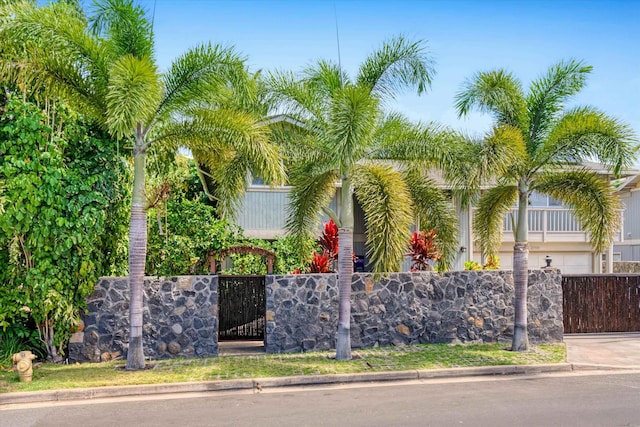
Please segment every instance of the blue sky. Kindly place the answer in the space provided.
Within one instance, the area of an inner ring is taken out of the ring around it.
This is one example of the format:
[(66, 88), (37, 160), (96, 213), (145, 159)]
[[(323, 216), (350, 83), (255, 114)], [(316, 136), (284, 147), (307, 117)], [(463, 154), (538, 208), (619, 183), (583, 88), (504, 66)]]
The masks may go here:
[[(425, 40), (436, 63), (436, 75), (430, 90), (421, 96), (403, 94), (389, 107), (415, 120), (438, 121), (476, 136), (488, 130), (491, 118), (478, 113), (464, 119), (457, 119), (452, 101), (465, 79), (477, 71), (504, 68), (516, 74), (527, 88), (530, 81), (546, 71), (547, 67), (563, 59), (577, 58), (594, 67), (587, 88), (571, 103), (593, 105), (624, 121), (640, 134), (640, 0), (614, 1), (461, 1), (304, 1), (156, 0), (154, 21), (158, 63), (165, 70), (174, 58), (189, 48), (206, 41), (234, 46), (248, 58), (248, 62), (253, 69), (284, 69), (297, 71), (317, 59), (338, 59), (336, 36), (336, 14), (338, 25), (342, 66), (352, 75), (366, 56), (386, 39), (399, 33), (411, 39)], [(140, 3), (152, 13), (154, 0), (144, 0)]]

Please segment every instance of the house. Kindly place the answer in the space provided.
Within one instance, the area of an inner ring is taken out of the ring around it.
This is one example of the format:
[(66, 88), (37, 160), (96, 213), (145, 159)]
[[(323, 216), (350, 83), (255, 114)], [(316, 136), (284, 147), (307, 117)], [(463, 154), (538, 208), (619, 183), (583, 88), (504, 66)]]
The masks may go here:
[[(547, 196), (536, 194), (532, 195), (529, 213), (529, 265), (533, 268), (545, 266), (550, 257), (552, 266), (568, 274), (612, 272), (612, 261), (640, 261), (640, 187), (640, 171), (631, 169), (616, 187), (625, 208), (621, 213), (623, 227), (615, 237), (613, 246), (604, 254), (595, 253), (587, 236), (570, 210)], [(257, 182), (249, 186), (235, 220), (244, 230), (248, 237), (271, 240), (286, 234), (285, 227), (290, 187), (285, 186), (274, 188)], [(457, 210), (459, 225), (459, 252), (452, 266), (453, 270), (462, 270), (466, 260), (482, 261), (478, 246), (473, 240), (473, 208)], [(503, 241), (499, 254), (501, 268), (510, 269), (512, 265), (512, 251), (514, 240), (510, 218), (505, 218), (503, 225)], [(366, 254), (365, 240), (364, 213), (356, 202), (355, 208), (354, 250), (359, 257)], [(584, 164), (606, 176), (609, 172), (599, 169), (597, 164)], [(337, 198), (333, 198), (332, 209), (339, 209)], [(600, 259), (606, 260), (603, 267)]]
[[(640, 260), (640, 223), (637, 219), (640, 212), (640, 170), (626, 170), (622, 178), (614, 181), (610, 172), (597, 163), (586, 162), (579, 166), (593, 170), (614, 185), (625, 207), (621, 212), (623, 227), (615, 237), (614, 243), (605, 254), (595, 253), (587, 234), (567, 207), (542, 194), (533, 194), (530, 200), (529, 219), (529, 264), (531, 268), (544, 267), (549, 260), (552, 266), (558, 268), (565, 274), (613, 272), (613, 260)], [(290, 187), (284, 186), (274, 188), (265, 185), (254, 179), (249, 186), (234, 221), (244, 229), (246, 236), (270, 240), (286, 234), (285, 228), (289, 198)], [(459, 225), (458, 235), (459, 251), (452, 265), (452, 270), (462, 270), (466, 261), (473, 260), (482, 262), (479, 246), (474, 242), (473, 229), (473, 208), (463, 208), (456, 206)], [(503, 242), (499, 250), (500, 268), (511, 269), (514, 239), (510, 217), (503, 220)], [(355, 224), (354, 229), (354, 250), (357, 256), (362, 257), (366, 254), (365, 240), (364, 214), (357, 201), (354, 205)], [(300, 126), (300, 122), (293, 122), (285, 116), (278, 116), (271, 121), (287, 126)], [(336, 213), (339, 209), (339, 197), (334, 197), (331, 207)], [(435, 173), (433, 179), (447, 189), (444, 181)], [(403, 268), (408, 269), (410, 264), (406, 261)], [(602, 259), (606, 260), (603, 268)]]
[(611, 257), (606, 259), (606, 261), (640, 261), (640, 171), (635, 175), (631, 175), (620, 180), (616, 184), (622, 202), (624, 206), (622, 222), (623, 226), (620, 234), (620, 238), (614, 242)]

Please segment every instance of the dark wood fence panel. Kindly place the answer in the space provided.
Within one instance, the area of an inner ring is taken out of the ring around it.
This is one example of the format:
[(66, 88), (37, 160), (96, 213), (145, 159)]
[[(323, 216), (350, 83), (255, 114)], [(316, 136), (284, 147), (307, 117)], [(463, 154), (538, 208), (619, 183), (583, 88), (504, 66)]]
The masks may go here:
[(266, 302), (265, 297), (265, 276), (243, 276), (231, 275), (227, 276), (221, 275), (219, 279), (219, 340), (264, 339), (265, 317)]
[(563, 317), (565, 333), (633, 332), (640, 331), (640, 275), (600, 274), (602, 275), (566, 275), (562, 276), (563, 300)]

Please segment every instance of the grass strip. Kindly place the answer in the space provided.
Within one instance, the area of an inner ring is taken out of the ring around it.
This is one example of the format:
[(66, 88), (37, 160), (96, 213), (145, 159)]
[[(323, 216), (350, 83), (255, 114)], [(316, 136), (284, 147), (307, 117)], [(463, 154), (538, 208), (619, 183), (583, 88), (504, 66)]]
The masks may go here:
[(0, 370), (0, 393), (91, 387), (166, 383), (309, 375), (415, 370), (506, 365), (526, 365), (560, 363), (566, 361), (566, 349), (563, 343), (553, 344), (531, 345), (528, 352), (510, 352), (506, 343), (487, 344), (432, 344), (357, 350), (353, 351), (353, 359), (349, 361), (337, 361), (333, 359), (335, 352), (317, 352), (286, 354), (271, 354), (244, 356), (226, 356), (207, 358), (153, 360), (148, 362), (148, 368), (141, 371), (124, 371), (124, 360), (93, 364), (62, 365), (46, 363), (38, 365), (34, 370), (33, 381), (29, 383), (19, 383), (17, 371)]

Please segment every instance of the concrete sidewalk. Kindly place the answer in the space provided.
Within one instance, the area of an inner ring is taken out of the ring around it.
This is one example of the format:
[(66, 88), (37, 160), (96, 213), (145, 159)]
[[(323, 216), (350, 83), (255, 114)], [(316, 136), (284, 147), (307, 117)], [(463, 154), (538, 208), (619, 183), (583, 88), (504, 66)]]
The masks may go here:
[[(106, 398), (158, 394), (236, 390), (252, 390), (259, 391), (265, 388), (310, 385), (360, 383), (384, 381), (394, 381), (498, 375), (537, 374), (559, 372), (570, 372), (575, 369), (584, 370), (618, 369), (633, 370), (640, 370), (640, 333), (626, 333), (622, 334), (574, 334), (563, 337), (567, 347), (567, 363), (540, 365), (490, 366), (486, 367), (369, 373), (301, 376), (180, 383), (75, 389), (0, 394), (0, 405)], [(232, 354), (243, 351), (234, 347), (230, 347), (220, 354)], [(250, 352), (260, 352), (260, 344), (255, 342)]]
[(589, 369), (640, 369), (640, 332), (632, 333), (612, 333), (590, 334), (568, 334), (564, 335), (564, 339), (567, 349), (567, 362), (573, 364), (576, 368)]

